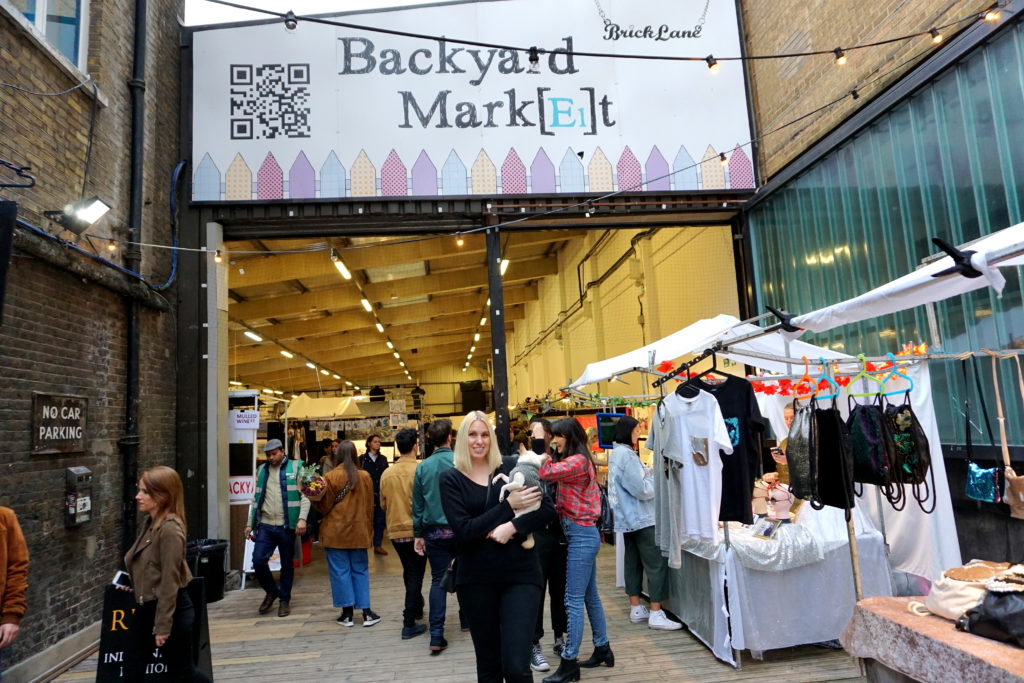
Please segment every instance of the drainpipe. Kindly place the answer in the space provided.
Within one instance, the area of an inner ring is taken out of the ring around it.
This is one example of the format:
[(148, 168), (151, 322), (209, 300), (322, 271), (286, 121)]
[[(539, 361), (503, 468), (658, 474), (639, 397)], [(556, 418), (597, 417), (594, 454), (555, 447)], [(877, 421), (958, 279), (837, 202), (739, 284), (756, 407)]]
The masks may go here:
[[(131, 98), (130, 193), (129, 198), (128, 243), (125, 255), (125, 264), (130, 271), (138, 272), (141, 261), (140, 243), (142, 218), (144, 154), (145, 77), (147, 0), (135, 0), (133, 66), (132, 77), (128, 82)], [(138, 476), (138, 461), (139, 439), (138, 426), (140, 333), (139, 304), (135, 298), (126, 298), (126, 354), (125, 431), (119, 442), (123, 468), (123, 523), (122, 546), (125, 552), (135, 540), (137, 513), (134, 498)]]

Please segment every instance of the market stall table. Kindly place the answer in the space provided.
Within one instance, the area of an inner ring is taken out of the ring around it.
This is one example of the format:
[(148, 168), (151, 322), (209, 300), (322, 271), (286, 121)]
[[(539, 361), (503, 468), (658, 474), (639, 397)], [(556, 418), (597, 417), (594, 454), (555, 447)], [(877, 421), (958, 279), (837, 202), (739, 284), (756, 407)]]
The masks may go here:
[(872, 681), (900, 680), (898, 673), (922, 682), (959, 681), (966, 683), (996, 683), (1024, 680), (1024, 651), (1012, 646), (958, 631), (950, 621), (934, 616), (921, 616), (910, 613), (907, 608), (908, 602), (922, 598), (889, 597), (871, 597), (856, 604), (853, 617), (840, 639), (847, 652), (867, 660), (868, 678)]

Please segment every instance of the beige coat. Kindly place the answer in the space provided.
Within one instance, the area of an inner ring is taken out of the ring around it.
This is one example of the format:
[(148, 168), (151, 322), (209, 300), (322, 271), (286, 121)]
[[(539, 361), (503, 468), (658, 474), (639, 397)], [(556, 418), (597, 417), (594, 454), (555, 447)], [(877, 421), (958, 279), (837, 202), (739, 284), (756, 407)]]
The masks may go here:
[(353, 549), (367, 548), (372, 544), (373, 524), (373, 484), (369, 474), (363, 470), (358, 470), (358, 484), (348, 492), (342, 501), (335, 506), (333, 502), (337, 494), (341, 492), (348, 480), (344, 467), (335, 467), (326, 476), (326, 494), (315, 504), (324, 516), (320, 528), (320, 543), (323, 548)]
[(380, 486), (381, 505), (386, 514), (388, 535), (392, 539), (413, 538), (412, 501), (413, 483), (417, 466), (419, 462), (414, 455), (408, 454), (403, 456), (382, 474)]

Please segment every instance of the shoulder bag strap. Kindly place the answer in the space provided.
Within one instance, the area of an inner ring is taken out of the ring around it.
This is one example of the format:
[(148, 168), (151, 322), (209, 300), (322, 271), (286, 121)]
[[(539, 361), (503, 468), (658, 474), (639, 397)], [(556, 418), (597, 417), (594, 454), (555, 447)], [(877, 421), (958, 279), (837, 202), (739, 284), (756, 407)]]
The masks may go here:
[(971, 361), (973, 365), (975, 380), (975, 384), (977, 389), (983, 417), (985, 421), (986, 429), (988, 433), (991, 446), (996, 449), (994, 430), (992, 428), (982, 387), (980, 374), (977, 361), (977, 357), (972, 356)]
[(968, 379), (968, 370), (967, 359), (961, 359), (961, 366), (964, 396), (963, 401), (963, 411), (965, 419), (965, 440), (966, 454), (968, 462), (973, 462), (973, 451), (972, 444), (969, 395), (970, 387)]
[(997, 408), (997, 418), (999, 427), (1003, 460), (1006, 467), (1011, 467), (1011, 461), (1008, 447), (1005, 420), (1001, 398), (999, 384), (999, 370), (997, 357), (994, 353), (991, 357), (992, 363), (993, 385), (994, 385)]
[(352, 481), (348, 481), (343, 488), (335, 497), (333, 501), (332, 506), (336, 505), (342, 501), (343, 499), (352, 488)]

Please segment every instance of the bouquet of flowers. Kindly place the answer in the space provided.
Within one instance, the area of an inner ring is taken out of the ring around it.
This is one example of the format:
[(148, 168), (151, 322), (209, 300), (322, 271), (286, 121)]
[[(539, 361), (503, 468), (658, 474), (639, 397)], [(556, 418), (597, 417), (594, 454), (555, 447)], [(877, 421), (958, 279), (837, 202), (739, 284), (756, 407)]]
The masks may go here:
[(321, 475), (319, 465), (314, 464), (301, 467), (299, 474), (300, 486), (300, 491), (305, 497), (314, 502), (318, 501), (326, 494), (326, 483), (324, 479)]

